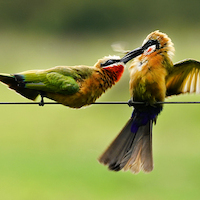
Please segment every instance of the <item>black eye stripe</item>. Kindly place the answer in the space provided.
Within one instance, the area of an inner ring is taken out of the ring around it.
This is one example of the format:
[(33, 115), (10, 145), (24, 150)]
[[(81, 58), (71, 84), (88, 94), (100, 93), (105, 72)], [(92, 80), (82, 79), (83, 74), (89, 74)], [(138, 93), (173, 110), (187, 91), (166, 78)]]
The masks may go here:
[(144, 51), (145, 50), (149, 48), (150, 46), (155, 45), (156, 45), (156, 49), (160, 49), (160, 42), (159, 44), (158, 40), (148, 40), (143, 46)]
[(111, 65), (120, 61), (119, 59), (110, 59), (105, 62), (106, 63), (101, 64), (101, 67)]

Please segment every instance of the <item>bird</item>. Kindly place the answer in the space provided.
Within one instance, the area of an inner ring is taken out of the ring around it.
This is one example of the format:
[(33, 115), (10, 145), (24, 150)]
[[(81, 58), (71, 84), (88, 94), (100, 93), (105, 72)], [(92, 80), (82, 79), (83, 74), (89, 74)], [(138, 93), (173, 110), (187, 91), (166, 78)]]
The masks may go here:
[(129, 170), (133, 173), (136, 174), (141, 171), (148, 173), (152, 171), (154, 167), (152, 151), (152, 130), (153, 124), (156, 124), (156, 120), (163, 108), (163, 104), (158, 102), (164, 102), (167, 97), (187, 93), (200, 93), (200, 62), (193, 59), (185, 59), (173, 64), (172, 59), (175, 50), (174, 45), (168, 35), (157, 30), (148, 35), (142, 44), (152, 43), (152, 45), (148, 46), (144, 52), (137, 57), (135, 57), (129, 67), (130, 76), (129, 89), (131, 98), (128, 103), (134, 107), (131, 117), (121, 131), (110, 145), (98, 159), (100, 163), (107, 165), (109, 170), (116, 171), (124, 170), (125, 171)]
[(94, 66), (79, 65), (77, 66), (57, 66), (49, 69), (43, 70), (32, 70), (21, 72), (22, 73), (10, 74), (0, 73), (0, 81), (23, 96), (31, 100), (35, 100), (38, 95), (42, 96), (39, 105), (44, 106), (44, 97), (48, 98), (69, 107), (74, 108), (80, 108), (84, 106), (89, 105), (95, 102), (107, 89), (112, 87), (115, 83), (119, 81), (124, 71), (125, 64), (134, 57), (140, 55), (145, 50), (141, 48), (136, 48), (138, 49), (132, 51), (125, 55), (121, 60), (119, 56), (106, 56), (98, 60)]

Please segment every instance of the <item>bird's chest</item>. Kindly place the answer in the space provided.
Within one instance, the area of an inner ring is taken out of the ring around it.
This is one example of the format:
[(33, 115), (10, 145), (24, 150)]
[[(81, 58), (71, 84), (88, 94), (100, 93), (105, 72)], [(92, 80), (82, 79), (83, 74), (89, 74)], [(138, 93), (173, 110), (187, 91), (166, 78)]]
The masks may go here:
[(154, 103), (158, 101), (163, 101), (165, 97), (166, 90), (165, 83), (166, 70), (164, 68), (150, 67), (147, 66), (141, 70), (136, 69), (133, 73), (129, 74), (131, 75), (130, 80), (130, 92), (132, 97), (134, 101), (143, 101), (151, 103)]

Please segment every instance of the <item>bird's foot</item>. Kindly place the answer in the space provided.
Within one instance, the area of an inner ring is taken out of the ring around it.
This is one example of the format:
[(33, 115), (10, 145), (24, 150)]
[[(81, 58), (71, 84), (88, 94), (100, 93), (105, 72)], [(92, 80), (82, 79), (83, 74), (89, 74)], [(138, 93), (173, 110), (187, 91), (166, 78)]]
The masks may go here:
[(151, 105), (147, 102), (134, 102), (131, 98), (130, 101), (129, 99), (127, 103), (129, 107), (134, 107), (136, 105), (148, 106)]
[(130, 101), (129, 99), (127, 103), (129, 107), (130, 107), (134, 106), (134, 103), (132, 99), (130, 99)]
[(44, 98), (43, 94), (40, 94), (41, 98), (41, 101), (39, 102), (39, 106), (44, 106)]

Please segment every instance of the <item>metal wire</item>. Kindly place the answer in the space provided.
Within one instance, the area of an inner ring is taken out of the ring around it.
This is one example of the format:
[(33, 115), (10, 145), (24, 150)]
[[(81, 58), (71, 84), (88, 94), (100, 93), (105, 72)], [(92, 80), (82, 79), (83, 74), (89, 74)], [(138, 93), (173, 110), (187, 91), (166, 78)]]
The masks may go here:
[[(148, 103), (144, 102), (121, 102), (115, 101), (117, 102), (95, 102), (91, 104), (102, 105), (121, 105), (119, 104), (123, 105), (125, 105), (123, 104), (131, 106), (138, 105), (145, 105)], [(41, 104), (40, 102), (0, 102), (0, 105), (36, 105), (34, 104), (38, 105), (42, 105)], [(155, 105), (158, 104), (200, 104), (200, 102), (192, 101), (185, 101), (183, 102), (156, 102)], [(47, 105), (53, 105), (60, 104), (62, 103), (54, 102), (45, 102), (42, 104)]]
[[(127, 102), (96, 102), (92, 104), (126, 104), (131, 106), (138, 105), (147, 105), (147, 103), (145, 102), (131, 102), (133, 103)], [(154, 103), (154, 105), (159, 104), (200, 104), (200, 102), (193, 102), (187, 101), (189, 102), (158, 102)]]

